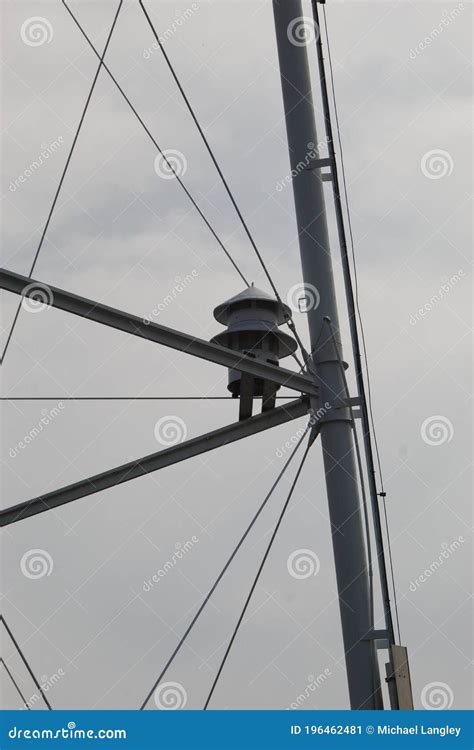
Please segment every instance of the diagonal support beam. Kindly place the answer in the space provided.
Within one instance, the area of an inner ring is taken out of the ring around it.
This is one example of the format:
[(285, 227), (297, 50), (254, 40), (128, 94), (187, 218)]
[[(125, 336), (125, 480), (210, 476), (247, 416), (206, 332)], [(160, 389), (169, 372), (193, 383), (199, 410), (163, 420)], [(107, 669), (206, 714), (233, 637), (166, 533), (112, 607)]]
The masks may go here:
[(206, 341), (167, 327), (151, 322), (130, 314), (4, 269), (0, 269), (0, 287), (8, 291), (37, 300), (67, 312), (163, 345), (224, 366), (262, 378), (312, 396), (318, 396), (319, 388), (310, 377), (264, 362), (222, 346)]
[(49, 510), (86, 496), (96, 493), (130, 480), (236, 441), (248, 436), (303, 416), (309, 411), (309, 399), (304, 397), (241, 422), (234, 423), (150, 455), (133, 461), (22, 503), (0, 511), (0, 526), (6, 526), (26, 518)]

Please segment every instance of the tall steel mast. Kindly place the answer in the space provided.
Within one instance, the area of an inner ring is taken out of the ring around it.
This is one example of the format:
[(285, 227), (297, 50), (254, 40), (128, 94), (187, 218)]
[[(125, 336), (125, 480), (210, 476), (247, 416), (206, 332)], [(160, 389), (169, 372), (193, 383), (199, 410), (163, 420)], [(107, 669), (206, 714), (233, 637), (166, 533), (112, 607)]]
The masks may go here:
[[(345, 388), (337, 308), (321, 171), (322, 164), (309, 164), (310, 168), (302, 168), (308, 161), (308, 155), (318, 142), (307, 52), (307, 48), (298, 35), (298, 24), (305, 24), (301, 0), (273, 0), (273, 5), (290, 160), (304, 284), (308, 290), (318, 289), (320, 303), (307, 311), (312, 355), (321, 390), (321, 401), (331, 403), (345, 395)], [(327, 411), (320, 425), (341, 619), (351, 707), (355, 709), (376, 709), (381, 707), (378, 668), (374, 653), (370, 615), (369, 580), (351, 417), (348, 407), (341, 407)]]
[[(305, 415), (312, 406), (313, 436), (321, 436), (351, 708), (358, 709), (383, 709), (376, 645), (388, 650), (387, 680), (392, 708), (413, 709), (407, 649), (395, 643), (371, 448), (370, 431), (340, 195), (321, 40), (317, 38), (317, 57), (329, 158), (314, 158), (317, 136), (304, 28), (313, 21), (302, 14), (302, 0), (273, 0), (275, 23), (304, 285), (313, 302), (307, 310), (311, 345), (310, 357), (304, 352), (308, 373), (299, 373), (279, 367), (279, 359), (293, 352), (297, 344), (278, 329), (286, 320), (300, 345), (287, 306), (283, 304), (267, 271), (277, 298), (251, 287), (215, 309), (216, 318), (229, 327), (209, 342), (77, 295), (0, 268), (0, 288), (124, 332), (230, 369), (229, 390), (240, 399), (239, 421), (0, 511), (0, 526), (10, 525), (171, 465)], [(323, 190), (324, 178), (332, 181), (344, 274), (367, 466), (384, 611), (384, 628), (374, 628), (374, 591), (370, 559), (370, 532), (364, 493), (362, 508), (359, 490), (365, 487), (351, 404), (345, 376)], [(261, 511), (259, 510), (166, 665), (167, 670)], [(276, 408), (275, 395), (281, 384), (303, 395), (283, 407)], [(160, 153), (164, 154), (105, 63), (104, 66)], [(265, 271), (265, 265), (214, 157), (215, 164)], [(224, 246), (183, 183), (182, 185), (216, 240)], [(262, 398), (262, 414), (251, 417), (254, 397)], [(325, 0), (312, 0), (316, 34), (319, 34), (317, 3)], [(213, 154), (203, 132), (199, 128), (208, 150)]]

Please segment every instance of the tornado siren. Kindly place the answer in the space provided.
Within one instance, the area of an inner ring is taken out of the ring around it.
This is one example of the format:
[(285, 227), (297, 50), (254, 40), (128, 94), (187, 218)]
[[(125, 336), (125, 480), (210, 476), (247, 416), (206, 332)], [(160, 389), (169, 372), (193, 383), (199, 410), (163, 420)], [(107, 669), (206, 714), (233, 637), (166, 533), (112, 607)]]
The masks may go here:
[[(278, 366), (279, 360), (294, 353), (297, 347), (296, 341), (290, 336), (280, 331), (279, 327), (291, 318), (290, 309), (284, 304), (253, 285), (215, 308), (214, 317), (220, 323), (227, 326), (226, 330), (212, 338), (211, 341), (262, 361)], [(262, 413), (275, 407), (276, 392), (281, 385), (230, 368), (228, 388), (234, 398), (240, 398), (239, 418), (242, 420), (252, 416), (254, 398), (262, 398)]]

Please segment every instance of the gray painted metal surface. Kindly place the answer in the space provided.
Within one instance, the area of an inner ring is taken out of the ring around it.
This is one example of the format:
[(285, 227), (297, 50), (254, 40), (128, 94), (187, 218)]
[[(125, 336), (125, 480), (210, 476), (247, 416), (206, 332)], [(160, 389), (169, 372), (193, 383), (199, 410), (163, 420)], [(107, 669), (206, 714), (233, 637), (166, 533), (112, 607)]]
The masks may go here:
[[(242, 292), (217, 307), (214, 311), (214, 318), (228, 328), (212, 338), (212, 342), (229, 348), (242, 354), (250, 352), (257, 360), (279, 366), (279, 360), (295, 352), (297, 345), (295, 339), (280, 330), (279, 326), (291, 317), (290, 308), (277, 299), (258, 289), (253, 284)], [(245, 419), (252, 415), (254, 397), (262, 397), (262, 411), (266, 411), (275, 407), (276, 393), (280, 386), (267, 379), (257, 378), (230, 368), (228, 390), (236, 397), (240, 397), (240, 419)]]
[(231, 424), (206, 434), (122, 465), (22, 503), (15, 505), (0, 512), (0, 526), (5, 526), (81, 498), (107, 489), (122, 483), (233, 442), (300, 417), (309, 411), (309, 400), (303, 397), (290, 402), (282, 406), (244, 421)]
[(288, 388), (315, 396), (319, 395), (319, 389), (311, 378), (261, 361), (226, 348), (158, 324), (147, 321), (141, 318), (38, 281), (0, 268), (0, 287), (8, 291), (35, 299), (47, 299), (47, 303), (51, 306), (125, 332), (227, 367), (275, 382)]
[[(340, 348), (338, 316), (322, 183), (320, 170), (299, 169), (298, 164), (305, 163), (309, 152), (318, 141), (315, 122), (311, 83), (306, 46), (291, 33), (304, 16), (301, 0), (273, 0), (273, 4), (290, 159), (293, 175), (293, 187), (304, 282), (310, 295), (317, 302), (307, 312), (313, 358), (320, 381), (322, 403), (345, 393), (344, 381), (338, 356), (334, 349), (334, 342), (324, 318), (329, 316), (336, 331), (337, 344)], [(366, 633), (371, 632), (366, 548), (363, 528), (352, 429), (348, 410), (341, 409), (338, 421), (321, 422), (320, 426), (335, 563), (350, 701), (352, 709), (375, 709), (380, 707), (378, 670), (375, 665), (373, 643), (363, 640)]]
[[(319, 33), (316, 42), (319, 74), (321, 89), (323, 110), (330, 158), (335, 214), (342, 259), (342, 264), (348, 309), (357, 387), (360, 399), (360, 414), (365, 453), (374, 527), (374, 533), (378, 557), (385, 618), (389, 634), (390, 643), (395, 643), (394, 629), (391, 609), (389, 588), (377, 491), (375, 469), (371, 439), (371, 430), (362, 365), (362, 358), (356, 317), (357, 315), (349, 261), (344, 219), (336, 158), (329, 100), (325, 71), (322, 41)], [(316, 0), (313, 0), (314, 16), (319, 23), (319, 13)]]

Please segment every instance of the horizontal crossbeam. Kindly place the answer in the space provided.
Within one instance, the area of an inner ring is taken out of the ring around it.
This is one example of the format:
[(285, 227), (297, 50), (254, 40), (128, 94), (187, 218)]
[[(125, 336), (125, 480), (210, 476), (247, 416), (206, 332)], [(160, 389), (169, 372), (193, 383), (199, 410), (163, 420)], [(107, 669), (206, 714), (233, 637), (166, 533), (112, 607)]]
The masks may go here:
[(139, 459), (133, 461), (22, 503), (0, 511), (0, 526), (6, 526), (31, 516), (47, 511), (83, 497), (96, 493), (130, 480), (236, 441), (248, 436), (303, 416), (309, 411), (309, 399), (302, 397), (282, 406), (243, 421), (237, 422)]
[(227, 367), (259, 377), (300, 392), (318, 397), (319, 388), (310, 377), (258, 360), (247, 354), (242, 354), (233, 350), (192, 336), (133, 315), (12, 272), (5, 269), (0, 269), (0, 287), (10, 292), (37, 300), (64, 311), (125, 332)]

